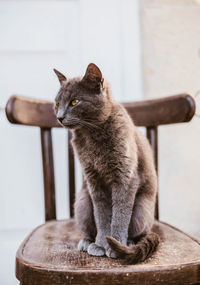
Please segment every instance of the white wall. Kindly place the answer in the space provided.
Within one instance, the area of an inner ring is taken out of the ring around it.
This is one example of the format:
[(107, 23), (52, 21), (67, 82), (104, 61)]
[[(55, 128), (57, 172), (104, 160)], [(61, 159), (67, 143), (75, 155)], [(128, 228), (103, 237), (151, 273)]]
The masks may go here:
[[(187, 92), (194, 96), (200, 89), (200, 16), (200, 1), (192, 0), (143, 0), (141, 5), (142, 17), (142, 38), (143, 60), (144, 92), (146, 98), (160, 97)], [(190, 123), (159, 127), (159, 165), (160, 187), (160, 218), (180, 228), (194, 236), (200, 239), (200, 209), (199, 205), (200, 197), (200, 179), (199, 175), (200, 163), (200, 119), (195, 116)]]
[[(0, 274), (0, 284), (5, 285), (16, 284), (14, 277), (14, 253), (25, 231), (20, 228), (32, 228), (44, 221), (43, 196), (43, 185), (41, 155), (39, 131), (37, 128), (12, 125), (8, 123), (3, 110), (10, 95), (17, 94), (37, 98), (53, 100), (59, 87), (57, 80), (52, 70), (54, 67), (63, 72), (68, 76), (75, 76), (83, 74), (88, 63), (94, 62), (101, 68), (103, 73), (111, 83), (114, 97), (120, 101), (127, 101), (140, 100), (142, 96), (142, 88), (140, 70), (139, 17), (137, 1), (107, 0), (35, 1), (23, 1), (0, 1), (0, 105), (2, 109), (0, 113), (0, 128), (1, 132), (0, 151), (0, 231), (1, 238), (0, 257), (0, 265), (4, 263), (1, 258), (5, 255), (5, 244), (9, 250), (7, 251), (8, 257)], [(64, 218), (68, 216), (67, 175), (66, 148), (66, 131), (57, 129), (53, 134), (55, 149), (54, 157), (55, 161), (57, 205), (58, 218)], [(77, 189), (80, 185), (80, 181), (77, 177)]]

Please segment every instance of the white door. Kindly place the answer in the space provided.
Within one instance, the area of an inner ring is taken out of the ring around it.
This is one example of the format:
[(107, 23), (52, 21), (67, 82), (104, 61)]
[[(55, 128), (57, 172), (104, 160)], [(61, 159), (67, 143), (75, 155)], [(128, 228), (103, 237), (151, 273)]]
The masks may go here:
[[(44, 222), (43, 195), (43, 183), (39, 129), (32, 127), (27, 127), (12, 125), (7, 122), (4, 111), (5, 105), (9, 97), (13, 94), (17, 94), (37, 98), (53, 100), (58, 90), (59, 84), (52, 70), (56, 68), (68, 76), (77, 76), (83, 74), (88, 63), (94, 62), (101, 68), (103, 73), (111, 83), (114, 97), (120, 101), (130, 101), (141, 99), (142, 95), (140, 73), (140, 58), (138, 12), (137, 1), (127, 0), (106, 0), (20, 1), (0, 1), (0, 105), (1, 109), (0, 116), (0, 128), (1, 132), (0, 147), (0, 248), (0, 263), (2, 270), (0, 274), (0, 285), (17, 284), (14, 275), (14, 255), (19, 242), (22, 238), (24, 231), (19, 232), (21, 228), (32, 228)], [(66, 146), (66, 132), (62, 130), (53, 131), (55, 149), (54, 154), (56, 181), (57, 210), (58, 218), (68, 218), (68, 212)], [(77, 178), (77, 188), (79, 188), (81, 179)], [(7, 256), (7, 262), (1, 260)]]

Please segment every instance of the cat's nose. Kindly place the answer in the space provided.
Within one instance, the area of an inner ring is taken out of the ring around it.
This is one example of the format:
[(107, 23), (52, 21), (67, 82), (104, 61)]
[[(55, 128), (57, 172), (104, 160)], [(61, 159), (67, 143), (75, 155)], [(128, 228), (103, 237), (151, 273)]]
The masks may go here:
[(61, 124), (64, 119), (64, 117), (57, 117), (57, 121), (58, 119)]

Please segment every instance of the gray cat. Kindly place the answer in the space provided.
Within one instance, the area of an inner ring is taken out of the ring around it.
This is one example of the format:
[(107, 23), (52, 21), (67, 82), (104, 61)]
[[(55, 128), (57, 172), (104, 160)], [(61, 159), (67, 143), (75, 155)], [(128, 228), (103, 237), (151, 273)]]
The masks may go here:
[(159, 236), (151, 231), (154, 220), (155, 199), (157, 191), (157, 178), (151, 148), (147, 140), (136, 128), (132, 120), (123, 106), (113, 100), (108, 83), (103, 79), (100, 69), (94, 64), (89, 64), (83, 78), (68, 79), (58, 71), (54, 70), (61, 84), (61, 87), (56, 98), (55, 110), (57, 118), (62, 125), (72, 131), (73, 137), (72, 142), (73, 148), (78, 157), (82, 167), (84, 179), (82, 188), (75, 202), (75, 219), (80, 230), (83, 234), (83, 238), (79, 241), (78, 249), (94, 256), (107, 256), (113, 258), (119, 257), (125, 259), (126, 264), (132, 264), (143, 261), (155, 251), (159, 243)]

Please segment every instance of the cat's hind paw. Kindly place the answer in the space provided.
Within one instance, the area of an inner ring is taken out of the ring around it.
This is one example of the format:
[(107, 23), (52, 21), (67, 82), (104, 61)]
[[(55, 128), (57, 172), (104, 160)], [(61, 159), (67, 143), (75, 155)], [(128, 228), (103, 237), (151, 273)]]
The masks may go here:
[(116, 259), (117, 257), (116, 253), (111, 249), (109, 248), (106, 252), (106, 256), (111, 258)]
[(92, 242), (92, 241), (86, 238), (82, 238), (79, 242), (78, 245), (78, 249), (79, 251), (83, 251), (87, 252), (87, 250), (89, 246)]
[(88, 248), (87, 250), (88, 254), (95, 256), (104, 256), (105, 254), (105, 249), (102, 247), (101, 247), (94, 243), (91, 243)]
[(128, 247), (132, 247), (136, 245), (135, 244), (133, 240), (132, 239), (128, 239), (127, 244)]

